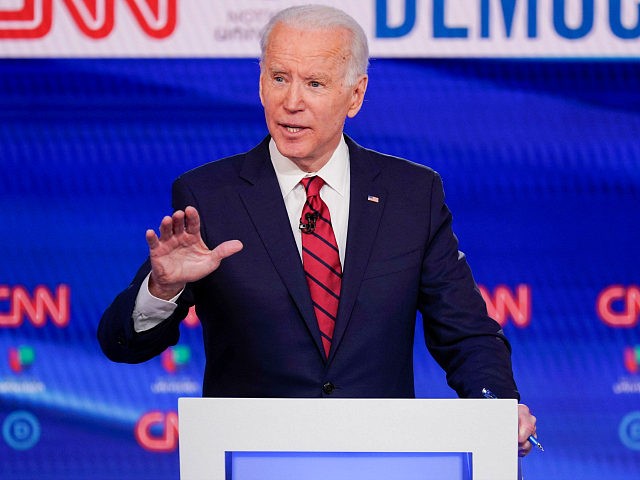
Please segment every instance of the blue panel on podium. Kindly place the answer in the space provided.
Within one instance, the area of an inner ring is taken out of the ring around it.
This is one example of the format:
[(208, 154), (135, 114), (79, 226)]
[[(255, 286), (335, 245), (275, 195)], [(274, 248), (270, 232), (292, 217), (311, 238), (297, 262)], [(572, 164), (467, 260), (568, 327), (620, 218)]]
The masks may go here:
[(263, 480), (280, 480), (287, 479), (324, 480), (328, 478), (335, 480), (386, 480), (390, 478), (397, 480), (472, 480), (471, 452), (442, 453), (432, 452), (273, 452), (251, 452), (226, 452), (226, 480), (247, 480), (259, 478)]

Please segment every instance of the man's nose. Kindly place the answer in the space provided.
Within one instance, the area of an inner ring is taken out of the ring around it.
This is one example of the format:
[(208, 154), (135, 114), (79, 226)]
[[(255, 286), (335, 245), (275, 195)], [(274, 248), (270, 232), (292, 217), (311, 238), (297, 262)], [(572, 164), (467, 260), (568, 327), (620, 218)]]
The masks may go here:
[(289, 86), (286, 92), (284, 100), (284, 108), (289, 111), (298, 111), (304, 109), (304, 101), (303, 88), (301, 84), (297, 82), (292, 82)]

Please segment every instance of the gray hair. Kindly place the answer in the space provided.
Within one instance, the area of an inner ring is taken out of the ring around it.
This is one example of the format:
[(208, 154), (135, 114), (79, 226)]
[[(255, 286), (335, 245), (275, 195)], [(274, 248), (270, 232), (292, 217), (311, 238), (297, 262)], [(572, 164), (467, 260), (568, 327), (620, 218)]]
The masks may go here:
[(333, 7), (321, 5), (305, 5), (292, 7), (282, 10), (269, 20), (263, 31), (260, 43), (261, 52), (260, 61), (261, 68), (268, 44), (270, 35), (277, 24), (282, 24), (296, 29), (327, 30), (338, 28), (345, 28), (351, 35), (350, 54), (347, 65), (346, 82), (351, 86), (355, 85), (359, 76), (367, 73), (369, 62), (369, 54), (367, 38), (361, 26), (350, 16), (341, 10)]

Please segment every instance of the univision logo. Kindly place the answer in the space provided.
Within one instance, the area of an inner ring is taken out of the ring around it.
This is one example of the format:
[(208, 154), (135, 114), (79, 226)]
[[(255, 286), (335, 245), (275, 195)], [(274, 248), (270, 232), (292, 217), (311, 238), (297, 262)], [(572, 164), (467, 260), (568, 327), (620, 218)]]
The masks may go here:
[(33, 348), (26, 345), (22, 345), (17, 347), (11, 347), (9, 350), (9, 365), (11, 370), (15, 373), (20, 373), (31, 367), (35, 359), (35, 352)]
[(640, 345), (633, 347), (626, 347), (624, 351), (624, 361), (625, 367), (628, 372), (632, 374), (636, 374), (640, 372)]
[(189, 363), (191, 356), (191, 349), (187, 346), (182, 346), (178, 345), (170, 348), (164, 351), (161, 356), (162, 367), (169, 373), (175, 373)]

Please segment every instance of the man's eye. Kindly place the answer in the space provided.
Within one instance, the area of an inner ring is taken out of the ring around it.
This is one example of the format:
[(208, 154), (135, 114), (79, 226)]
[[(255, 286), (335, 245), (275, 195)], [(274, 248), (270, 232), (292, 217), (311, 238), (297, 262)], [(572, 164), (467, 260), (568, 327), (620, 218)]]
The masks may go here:
[(275, 82), (279, 83), (283, 83), (285, 81), (283, 76), (275, 76), (274, 79)]
[(309, 84), (311, 87), (316, 88), (321, 86), (321, 83), (317, 81), (313, 81), (309, 82)]

